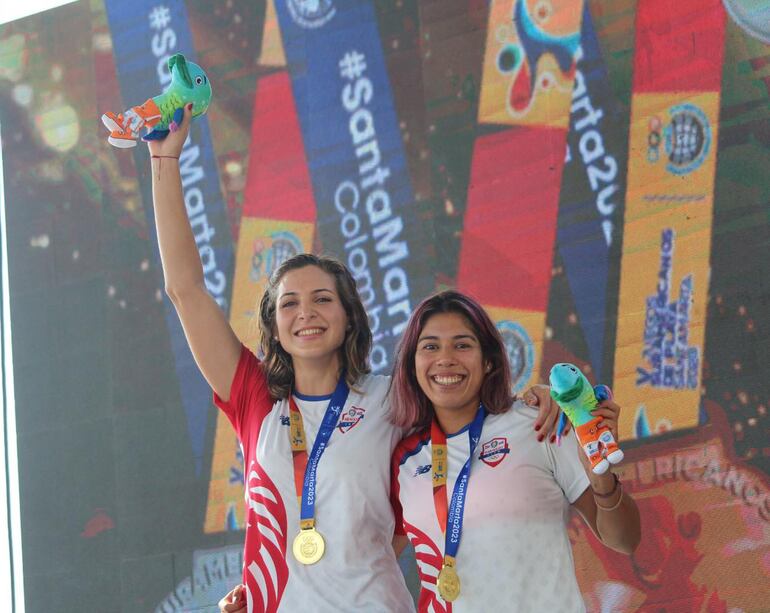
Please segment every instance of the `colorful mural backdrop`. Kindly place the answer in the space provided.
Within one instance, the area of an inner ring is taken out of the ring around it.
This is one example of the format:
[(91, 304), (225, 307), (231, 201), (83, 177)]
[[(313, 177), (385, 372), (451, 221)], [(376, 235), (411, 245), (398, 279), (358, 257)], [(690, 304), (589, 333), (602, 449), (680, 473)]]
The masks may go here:
[[(243, 474), (239, 447), (229, 423), (215, 412), (163, 289), (151, 210), (148, 154), (143, 146), (129, 152), (108, 146), (99, 118), (158, 93), (168, 81), (167, 57), (180, 50), (203, 66), (213, 82), (214, 100), (207, 116), (196, 123), (181, 159), (185, 200), (210, 289), (244, 343), (256, 348), (254, 305), (274, 267), (296, 252), (331, 252), (346, 262), (356, 279), (374, 331), (373, 370), (388, 373), (397, 339), (415, 303), (432, 290), (455, 286), (476, 296), (495, 318), (507, 345), (517, 390), (540, 380), (554, 361), (573, 360), (596, 382), (609, 383), (624, 408), (620, 432), (628, 457), (617, 471), (642, 508), (644, 541), (631, 558), (605, 551), (577, 518), (569, 525), (581, 588), (590, 611), (757, 612), (770, 610), (770, 86), (769, 4), (735, 0), (345, 0), (221, 0), (82, 0), (0, 27), (0, 133), (3, 150), (27, 609), (157, 611), (205, 610), (238, 580), (241, 562)], [(410, 586), (417, 587), (409, 554), (401, 561)]]

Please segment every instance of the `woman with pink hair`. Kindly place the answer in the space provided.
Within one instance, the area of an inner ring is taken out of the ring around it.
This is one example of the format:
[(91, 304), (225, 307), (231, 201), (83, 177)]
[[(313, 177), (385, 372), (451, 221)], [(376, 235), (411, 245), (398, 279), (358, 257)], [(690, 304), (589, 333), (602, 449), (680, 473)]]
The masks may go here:
[[(571, 433), (560, 446), (538, 445), (531, 433), (538, 412), (510, 395), (510, 372), (502, 337), (480, 304), (456, 291), (444, 291), (423, 301), (412, 314), (399, 347), (391, 388), (391, 411), (395, 425), (417, 430), (397, 446), (392, 459), (392, 501), (402, 530), (414, 544), (422, 588), (418, 605), (418, 611), (459, 613), (492, 610), (539, 611), (585, 611), (577, 584), (566, 526), (569, 508), (574, 507), (605, 546), (630, 554), (641, 540), (638, 507), (613, 474), (595, 475)], [(620, 406), (608, 399), (594, 411), (616, 433)]]

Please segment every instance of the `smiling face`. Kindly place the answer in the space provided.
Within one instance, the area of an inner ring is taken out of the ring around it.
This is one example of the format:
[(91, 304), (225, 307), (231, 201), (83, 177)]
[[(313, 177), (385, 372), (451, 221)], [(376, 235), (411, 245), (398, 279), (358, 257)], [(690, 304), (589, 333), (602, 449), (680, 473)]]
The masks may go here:
[(301, 268), (288, 271), (281, 279), (277, 287), (275, 326), (279, 342), (296, 364), (297, 360), (320, 360), (338, 358), (344, 341), (348, 319), (336, 287), (334, 277), (316, 266), (309, 265)]
[(480, 391), (487, 369), (482, 353), (480, 342), (466, 318), (456, 312), (434, 314), (427, 320), (420, 334), (415, 355), (415, 367), (418, 384), (431, 403), (442, 426), (445, 422), (457, 424), (461, 427), (472, 420), (480, 403)]

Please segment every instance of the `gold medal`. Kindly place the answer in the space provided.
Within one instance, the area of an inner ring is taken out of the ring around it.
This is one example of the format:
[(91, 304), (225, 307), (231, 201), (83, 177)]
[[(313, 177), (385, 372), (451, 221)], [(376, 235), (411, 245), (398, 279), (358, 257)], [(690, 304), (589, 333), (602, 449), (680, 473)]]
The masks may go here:
[(438, 591), (443, 600), (450, 602), (456, 600), (460, 593), (460, 579), (454, 567), (445, 564), (442, 568), (438, 576), (437, 587), (438, 585)]
[(319, 561), (323, 556), (325, 549), (325, 545), (324, 540), (320, 533), (313, 528), (302, 529), (294, 539), (292, 549), (294, 557), (301, 563), (307, 565), (313, 564)]

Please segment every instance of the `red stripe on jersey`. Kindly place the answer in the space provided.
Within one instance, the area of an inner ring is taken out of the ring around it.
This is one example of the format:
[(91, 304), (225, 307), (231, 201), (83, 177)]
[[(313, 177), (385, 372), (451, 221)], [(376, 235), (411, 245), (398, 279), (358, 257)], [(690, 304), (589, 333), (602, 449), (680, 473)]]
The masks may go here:
[(639, 0), (636, 18), (636, 47), (633, 74), (633, 93), (700, 91), (717, 91), (721, 88), (725, 12), (721, 0)]
[[(244, 582), (254, 604), (254, 610), (273, 613), (277, 610), (288, 580), (288, 566), (286, 562), (287, 540), (287, 521), (285, 507), (277, 488), (264, 470), (253, 460), (247, 476), (246, 491), (248, 502), (246, 540), (244, 555)], [(261, 532), (260, 524), (275, 535), (275, 542)], [(265, 560), (267, 556), (276, 570), (274, 579)], [(255, 571), (261, 577), (264, 584), (264, 592), (256, 578)], [(270, 493), (270, 497), (265, 496), (259, 489), (265, 489)]]
[[(404, 525), (410, 540), (415, 550), (416, 559), (423, 564), (431, 567), (435, 570), (435, 574), (424, 574), (422, 565), (418, 564), (418, 572), (421, 582), (436, 585), (437, 578), (443, 564), (443, 556), (438, 548), (428, 535), (418, 529), (414, 526), (405, 522)], [(437, 613), (452, 613), (452, 604), (448, 602), (442, 603), (435, 591), (422, 587), (417, 605), (418, 612), (423, 613), (431, 610)], [(427, 552), (423, 548), (427, 548), (431, 551)], [(423, 549), (418, 552), (418, 548)]]

